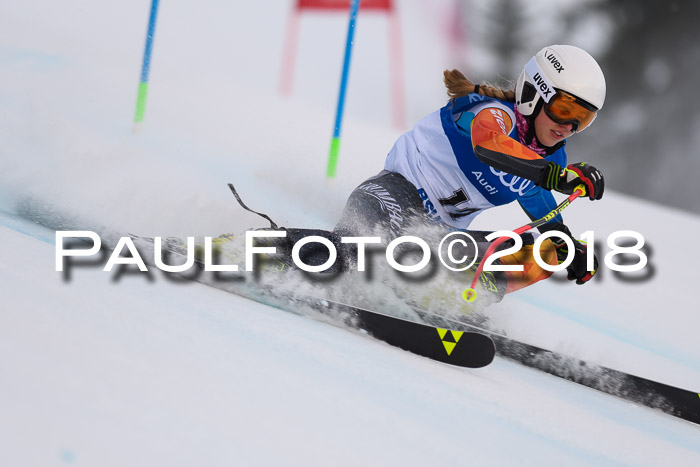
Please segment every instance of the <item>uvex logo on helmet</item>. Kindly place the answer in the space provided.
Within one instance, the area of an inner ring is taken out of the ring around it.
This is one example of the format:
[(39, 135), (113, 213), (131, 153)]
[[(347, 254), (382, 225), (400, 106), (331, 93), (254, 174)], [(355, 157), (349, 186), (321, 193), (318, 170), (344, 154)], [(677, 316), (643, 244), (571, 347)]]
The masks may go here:
[(551, 50), (547, 50), (546, 54), (545, 55), (546, 60), (549, 61), (557, 72), (557, 73), (561, 73), (564, 69), (563, 65), (557, 57)]
[[(531, 77), (529, 83), (532, 87), (532, 92), (537, 92), (543, 98), (545, 102), (549, 102), (551, 98), (555, 93), (555, 90), (547, 76), (547, 71), (541, 69), (537, 64), (534, 56), (526, 65), (524, 71)], [(528, 100), (532, 100), (533, 96)]]
[(536, 87), (538, 87), (541, 92), (544, 99), (548, 101), (554, 89), (551, 88), (540, 74), (539, 72), (536, 72), (532, 78), (533, 81)]

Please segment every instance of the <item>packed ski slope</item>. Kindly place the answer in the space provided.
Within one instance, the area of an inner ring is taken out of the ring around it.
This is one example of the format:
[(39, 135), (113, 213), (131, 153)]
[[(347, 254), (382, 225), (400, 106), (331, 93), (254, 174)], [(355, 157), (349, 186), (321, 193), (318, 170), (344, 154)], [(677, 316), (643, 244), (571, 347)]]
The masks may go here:
[[(72, 214), (64, 228), (160, 235), (214, 235), (265, 226), (263, 220), (238, 208), (225, 183), (233, 181), (251, 208), (268, 212), (280, 225), (331, 228), (353, 186), (381, 169), (384, 155), (400, 131), (389, 127), (384, 18), (368, 15), (359, 19), (337, 181), (326, 183), (323, 177), (334, 112), (346, 18), (320, 15), (303, 18), (293, 98), (278, 98), (276, 90), (288, 1), (240, 5), (215, 0), (196, 5), (177, 0), (161, 5), (145, 124), (134, 134), (131, 125), (148, 8), (146, 2), (92, 5), (78, 2), (15, 4), (0, 17), (0, 249), (0, 462), (4, 465), (322, 465), (426, 465), (470, 462), (501, 465), (694, 465), (700, 463), (699, 427), (498, 359), (486, 369), (467, 371), (425, 360), (376, 341), (194, 283), (172, 283), (157, 273), (114, 276), (97, 266), (74, 268), (69, 281), (55, 271), (54, 232), (21, 218), (19, 206), (28, 199), (48, 208), (48, 222)], [(693, 259), (681, 237), (700, 228), (700, 218), (614, 193), (614, 182), (601, 203), (578, 200), (564, 215), (574, 232), (594, 231), (605, 253), (607, 235), (620, 230), (638, 230), (652, 248), (649, 278), (631, 283), (603, 268), (600, 279), (584, 287), (553, 281), (522, 291), (489, 310), (491, 321), (514, 338), (691, 390), (700, 388), (700, 351)], [(444, 102), (440, 79), (446, 57), (424, 1), (400, 2), (405, 36), (410, 122)], [(513, 228), (528, 220), (515, 206), (482, 215), (476, 228)], [(434, 2), (438, 11), (449, 2)]]

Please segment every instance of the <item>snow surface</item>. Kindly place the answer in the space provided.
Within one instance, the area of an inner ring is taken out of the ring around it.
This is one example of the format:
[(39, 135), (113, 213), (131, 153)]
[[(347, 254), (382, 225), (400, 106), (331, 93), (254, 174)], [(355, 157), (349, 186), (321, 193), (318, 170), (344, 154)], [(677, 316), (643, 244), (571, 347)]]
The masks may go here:
[[(263, 220), (238, 208), (225, 183), (233, 181), (250, 207), (267, 212), (281, 225), (332, 228), (352, 187), (382, 168), (384, 156), (400, 131), (390, 127), (386, 20), (379, 15), (360, 15), (344, 125), (338, 179), (328, 183), (323, 178), (332, 126), (347, 18), (313, 13), (303, 17), (292, 97), (276, 97), (283, 39), (291, 2), (163, 2), (157, 27), (145, 124), (135, 134), (132, 121), (149, 4), (133, 0), (98, 4), (74, 1), (15, 3), (0, 16), (0, 230), (0, 465), (359, 465), (422, 465), (471, 463), (497, 465), (700, 465), (699, 427), (500, 359), (480, 371), (458, 369), (426, 360), (365, 337), (278, 310), (195, 283), (171, 283), (158, 274), (112, 275), (95, 266), (74, 268), (69, 282), (55, 271), (54, 232), (17, 216), (28, 201), (74, 216), (69, 227), (165, 236), (214, 235), (265, 226)], [(564, 215), (575, 233), (592, 230), (601, 241), (617, 230), (637, 230), (652, 247), (653, 278), (636, 283), (625, 282), (603, 267), (600, 279), (583, 287), (552, 280), (513, 295), (487, 311), (493, 323), (517, 339), (687, 389), (700, 389), (700, 347), (693, 258), (684, 239), (700, 229), (700, 218), (609, 191), (602, 202), (576, 201)], [(438, 24), (423, 1), (400, 1), (405, 53), (409, 123), (440, 106), (445, 99), (440, 80), (447, 59)], [(515, 205), (482, 214), (474, 227), (488, 229), (512, 228), (528, 221)]]

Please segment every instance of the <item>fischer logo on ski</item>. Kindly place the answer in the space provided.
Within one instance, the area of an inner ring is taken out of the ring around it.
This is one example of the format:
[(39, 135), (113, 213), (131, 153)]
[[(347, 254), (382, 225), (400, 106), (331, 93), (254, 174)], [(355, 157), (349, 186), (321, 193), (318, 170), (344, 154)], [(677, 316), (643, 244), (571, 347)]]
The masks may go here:
[[(460, 331), (437, 328), (436, 329), (448, 355), (452, 355), (452, 352), (462, 336), (464, 332)], [(448, 340), (444, 340), (447, 336)]]

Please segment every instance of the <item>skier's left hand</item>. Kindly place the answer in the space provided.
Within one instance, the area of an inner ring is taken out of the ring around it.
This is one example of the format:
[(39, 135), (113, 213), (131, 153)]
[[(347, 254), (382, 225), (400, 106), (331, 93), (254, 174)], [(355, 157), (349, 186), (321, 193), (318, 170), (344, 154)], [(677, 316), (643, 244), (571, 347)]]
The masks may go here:
[(582, 162), (571, 164), (564, 168), (553, 162), (550, 162), (542, 171), (538, 185), (548, 190), (554, 190), (566, 194), (572, 194), (579, 185), (585, 185), (587, 196), (592, 200), (601, 200), (604, 190), (604, 178), (602, 173), (592, 165)]
[[(584, 242), (572, 238), (574, 246), (574, 257), (572, 262), (567, 268), (568, 276), (568, 280), (576, 280), (576, 284), (580, 285), (590, 280), (596, 274), (598, 267), (598, 261), (594, 252), (594, 265), (592, 271), (588, 271), (586, 267), (586, 262), (588, 245)], [(564, 241), (555, 237), (552, 240), (555, 246), (558, 260), (560, 264), (565, 261), (568, 255), (568, 246)]]

